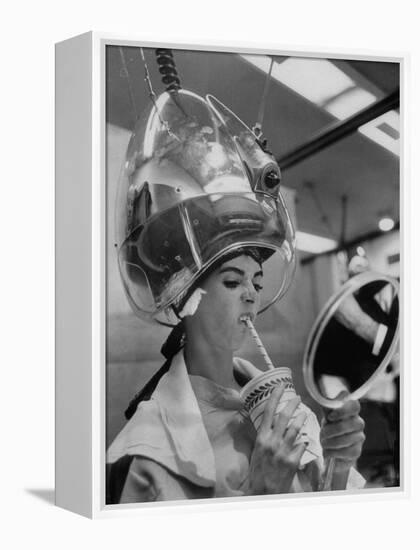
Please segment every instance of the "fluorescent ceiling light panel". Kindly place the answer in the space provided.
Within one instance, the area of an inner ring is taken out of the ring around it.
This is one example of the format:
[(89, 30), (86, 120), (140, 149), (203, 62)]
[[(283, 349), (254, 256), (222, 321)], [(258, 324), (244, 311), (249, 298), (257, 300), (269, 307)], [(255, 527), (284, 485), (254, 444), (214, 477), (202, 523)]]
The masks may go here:
[[(374, 103), (378, 98), (369, 91), (357, 86), (355, 82), (331, 62), (327, 60), (312, 58), (299, 58), (291, 57), (280, 63), (273, 62), (272, 77), (312, 102), (323, 108), (338, 119), (342, 120), (356, 113)], [(399, 156), (399, 115), (395, 111), (391, 111), (359, 128), (359, 132)], [(244, 59), (267, 74), (271, 63), (271, 57), (260, 55), (242, 55)]]
[(273, 75), (283, 83), (311, 101), (316, 103), (321, 104), (347, 89), (354, 86), (354, 82), (343, 72), (330, 62), (326, 60), (310, 58), (289, 58), (280, 64), (276, 64), (273, 68)]
[(296, 233), (297, 247), (300, 251), (305, 252), (314, 253), (314, 254), (326, 252), (334, 249), (337, 247), (338, 243), (334, 240), (318, 236), (313, 234), (297, 231)]
[[(400, 144), (399, 135), (399, 114), (395, 111), (390, 111), (364, 125), (359, 128), (359, 132), (366, 136), (395, 154), (399, 155)], [(391, 135), (389, 134), (393, 133), (385, 129), (389, 128), (395, 132)]]
[(337, 96), (325, 105), (325, 109), (334, 116), (339, 119), (342, 120), (353, 115), (361, 110), (374, 103), (377, 99), (375, 95), (361, 88), (353, 88), (344, 93)]
[[(271, 76), (275, 79), (311, 101), (318, 104), (323, 104), (333, 97), (347, 89), (355, 86), (353, 80), (329, 61), (315, 58), (299, 58), (291, 57), (280, 63), (274, 62)], [(266, 56), (247, 56), (241, 56), (247, 61), (266, 73), (269, 71), (271, 59)]]

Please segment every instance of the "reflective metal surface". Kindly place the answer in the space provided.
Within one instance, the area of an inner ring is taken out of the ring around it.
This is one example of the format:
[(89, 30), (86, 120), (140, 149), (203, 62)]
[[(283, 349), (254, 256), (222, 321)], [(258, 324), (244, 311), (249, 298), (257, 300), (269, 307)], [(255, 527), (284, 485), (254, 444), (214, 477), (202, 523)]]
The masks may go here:
[(280, 171), (272, 155), (245, 124), (234, 113), (213, 97), (203, 98), (184, 89), (171, 94), (165, 92), (156, 99), (152, 106), (138, 122), (129, 144), (119, 182), (116, 216), (116, 245), (119, 267), (125, 292), (134, 312), (145, 320), (158, 320), (169, 324), (178, 322), (174, 312), (198, 279), (217, 261), (225, 255), (247, 247), (257, 248), (268, 276), (261, 299), (261, 312), (286, 292), (293, 276), (295, 264), (295, 236), (291, 221), (280, 191)]

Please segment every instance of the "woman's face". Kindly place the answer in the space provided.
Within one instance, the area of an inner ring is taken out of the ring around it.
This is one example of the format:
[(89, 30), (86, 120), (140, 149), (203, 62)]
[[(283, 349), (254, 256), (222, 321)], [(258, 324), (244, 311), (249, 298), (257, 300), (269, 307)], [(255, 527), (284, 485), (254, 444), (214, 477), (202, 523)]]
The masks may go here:
[(202, 297), (200, 304), (193, 318), (194, 325), (202, 329), (207, 340), (212, 342), (214, 346), (236, 350), (241, 346), (248, 333), (245, 323), (240, 320), (246, 314), (254, 321), (260, 306), (260, 295), (263, 283), (263, 274), (261, 265), (251, 257), (244, 254), (223, 263), (217, 269), (211, 273), (201, 286), (207, 292)]

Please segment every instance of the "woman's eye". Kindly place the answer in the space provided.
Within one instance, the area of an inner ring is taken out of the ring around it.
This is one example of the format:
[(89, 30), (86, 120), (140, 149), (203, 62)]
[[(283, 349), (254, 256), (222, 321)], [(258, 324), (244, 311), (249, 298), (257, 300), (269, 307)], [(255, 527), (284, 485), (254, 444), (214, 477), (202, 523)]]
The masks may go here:
[[(231, 289), (237, 288), (240, 284), (241, 286), (241, 281), (223, 281), (224, 286)], [(257, 283), (253, 283), (253, 285), (254, 287), (257, 292), (261, 292), (263, 290), (263, 286)]]
[(237, 288), (239, 286), (240, 282), (238, 281), (224, 281), (224, 286), (228, 288)]

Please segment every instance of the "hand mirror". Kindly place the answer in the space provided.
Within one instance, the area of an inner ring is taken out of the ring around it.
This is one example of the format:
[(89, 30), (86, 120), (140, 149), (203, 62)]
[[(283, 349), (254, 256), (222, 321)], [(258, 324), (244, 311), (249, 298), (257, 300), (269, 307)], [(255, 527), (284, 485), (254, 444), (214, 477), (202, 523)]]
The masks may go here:
[[(342, 407), (344, 400), (362, 398), (386, 369), (396, 351), (399, 335), (399, 286), (397, 280), (382, 274), (366, 271), (348, 280), (338, 292), (330, 298), (318, 316), (311, 330), (304, 353), (303, 370), (305, 384), (311, 396), (322, 406), (331, 409)], [(338, 395), (345, 389), (349, 394), (343, 399)]]

